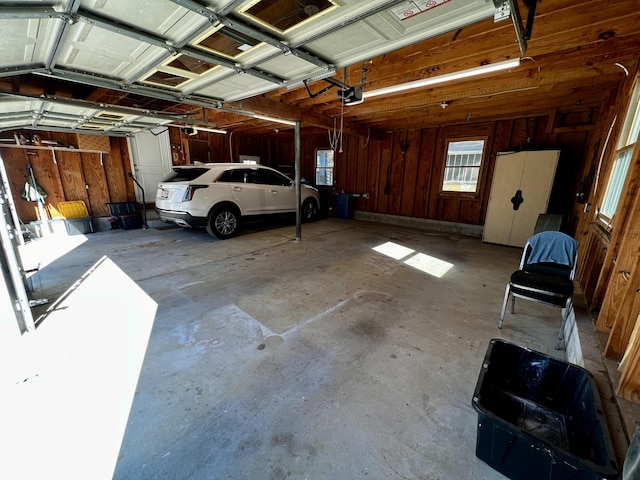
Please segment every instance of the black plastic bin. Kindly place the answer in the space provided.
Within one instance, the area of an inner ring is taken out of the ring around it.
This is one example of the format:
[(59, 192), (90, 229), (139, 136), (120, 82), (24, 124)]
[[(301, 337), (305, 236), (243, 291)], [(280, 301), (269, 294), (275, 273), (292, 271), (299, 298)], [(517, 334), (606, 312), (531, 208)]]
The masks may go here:
[(343, 219), (353, 219), (354, 201), (354, 197), (348, 194), (337, 194), (336, 197), (336, 217)]
[(110, 212), (110, 214), (116, 221), (116, 225), (121, 229), (127, 230), (130, 229), (142, 228), (142, 216), (140, 212), (138, 202), (116, 202), (106, 204)]
[(618, 469), (599, 395), (592, 375), (582, 367), (494, 338), (490, 343), (480, 372), (472, 403), (478, 414), (476, 456), (508, 478), (524, 480), (583, 480), (612, 479), (617, 477)]

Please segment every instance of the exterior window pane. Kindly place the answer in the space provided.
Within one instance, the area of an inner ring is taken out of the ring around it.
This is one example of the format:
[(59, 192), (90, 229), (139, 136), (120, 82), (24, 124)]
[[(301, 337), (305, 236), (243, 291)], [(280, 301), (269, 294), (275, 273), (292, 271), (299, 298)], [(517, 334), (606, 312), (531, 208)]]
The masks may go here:
[(640, 133), (640, 85), (637, 80), (625, 118), (616, 150), (614, 154), (614, 160), (610, 175), (600, 204), (597, 210), (597, 218), (608, 226), (611, 226), (611, 222), (616, 212), (620, 198), (626, 179), (631, 159), (637, 146), (638, 137)]
[(626, 150), (619, 154), (614, 164), (604, 197), (600, 211), (600, 213), (610, 219), (612, 218), (616, 210), (617, 206), (624, 183), (629, 165), (631, 157), (632, 150)]
[(442, 188), (442, 192), (456, 192), (473, 193), (477, 192), (479, 176), (482, 161), (484, 145), (484, 140), (471, 140), (465, 141), (448, 142), (448, 146)]
[(316, 185), (329, 186), (333, 186), (334, 182), (333, 178), (334, 162), (334, 151), (331, 149), (316, 150)]

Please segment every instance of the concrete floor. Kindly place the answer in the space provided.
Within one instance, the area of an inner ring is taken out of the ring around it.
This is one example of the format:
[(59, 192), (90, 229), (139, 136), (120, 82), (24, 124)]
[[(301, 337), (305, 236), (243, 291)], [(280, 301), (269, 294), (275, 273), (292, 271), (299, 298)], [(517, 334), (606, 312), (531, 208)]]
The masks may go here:
[[(129, 375), (134, 385), (106, 394), (96, 386), (100, 410), (87, 411), (89, 427), (77, 418), (72, 429), (82, 439), (63, 441), (59, 456), (25, 468), (18, 446), (13, 453), (13, 478), (55, 478), (56, 468), (71, 478), (160, 479), (498, 479), (503, 477), (475, 457), (477, 415), (470, 403), (489, 339), (500, 338), (561, 358), (564, 352), (554, 350), (561, 311), (525, 301), (516, 302), (517, 316), (507, 315), (503, 330), (496, 328), (506, 281), (518, 263), (521, 250), (482, 243), (479, 238), (431, 232), (353, 220), (327, 219), (302, 226), (303, 241), (295, 241), (294, 225), (248, 227), (235, 239), (220, 242), (201, 231), (158, 229), (101, 232), (67, 239), (78, 243), (71, 252), (45, 266), (32, 279), (36, 297), (57, 298), (105, 254), (116, 279), (97, 284), (73, 331), (91, 331), (84, 357), (71, 359), (59, 334), (56, 354), (44, 361), (25, 363), (16, 377), (17, 390), (40, 384), (44, 396), (55, 385), (45, 382), (46, 363), (57, 357), (72, 365), (73, 378), (63, 383), (71, 390), (91, 378), (97, 383), (114, 371), (113, 386)], [(55, 332), (74, 308), (60, 303), (37, 328)], [(56, 254), (46, 238), (31, 245), (32, 260)], [(120, 418), (93, 425), (96, 416), (108, 415), (115, 404), (126, 407)], [(92, 351), (108, 365), (101, 370), (87, 363)], [(109, 330), (126, 320), (124, 333), (106, 341)], [(110, 426), (117, 432), (109, 445), (99, 430)], [(65, 427), (58, 421), (55, 435), (48, 434), (50, 449)], [(75, 466), (98, 452), (105, 452), (102, 459)], [(134, 343), (126, 332), (139, 320)], [(49, 422), (45, 420), (30, 427), (35, 435)], [(25, 392), (13, 397), (16, 404), (25, 405)], [(69, 400), (62, 394), (57, 404), (63, 411)], [(82, 283), (66, 297), (81, 296)], [(440, 278), (424, 271), (439, 266)], [(151, 312), (151, 319), (145, 328), (142, 318)], [(76, 465), (65, 465), (60, 454)]]

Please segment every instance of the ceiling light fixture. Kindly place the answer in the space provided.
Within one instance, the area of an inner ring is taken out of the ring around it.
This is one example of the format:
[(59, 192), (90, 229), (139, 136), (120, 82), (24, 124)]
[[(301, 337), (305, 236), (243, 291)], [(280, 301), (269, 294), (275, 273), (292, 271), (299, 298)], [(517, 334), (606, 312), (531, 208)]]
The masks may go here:
[(411, 89), (418, 88), (480, 75), (514, 68), (520, 66), (520, 59), (510, 60), (482, 66), (460, 71), (427, 78), (380, 89), (363, 92), (363, 98), (365, 99), (381, 95), (389, 94)]
[(228, 132), (224, 130), (217, 129), (197, 126), (198, 125), (184, 125), (180, 127), (185, 135), (194, 135), (198, 133), (198, 131), (204, 131), (214, 133), (223, 134), (227, 134)]
[(292, 126), (296, 126), (296, 122), (287, 120), (270, 117), (257, 114), (253, 114), (253, 118), (284, 124)]
[(228, 132), (224, 130), (219, 129), (196, 126), (194, 128), (198, 129), (197, 130), (209, 132), (214, 133), (223, 134), (227, 134)]

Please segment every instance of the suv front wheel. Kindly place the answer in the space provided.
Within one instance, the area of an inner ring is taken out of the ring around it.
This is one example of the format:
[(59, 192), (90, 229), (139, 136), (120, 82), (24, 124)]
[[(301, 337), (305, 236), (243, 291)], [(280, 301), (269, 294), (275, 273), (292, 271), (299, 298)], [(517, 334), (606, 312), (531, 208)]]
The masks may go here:
[(318, 205), (314, 198), (307, 198), (304, 202), (301, 209), (302, 217), (303, 221), (310, 222), (316, 219), (318, 215)]
[(227, 206), (221, 206), (223, 207), (218, 207), (210, 212), (206, 225), (206, 229), (210, 236), (214, 236), (220, 239), (225, 239), (233, 237), (237, 232), (240, 225), (240, 216), (235, 208)]

